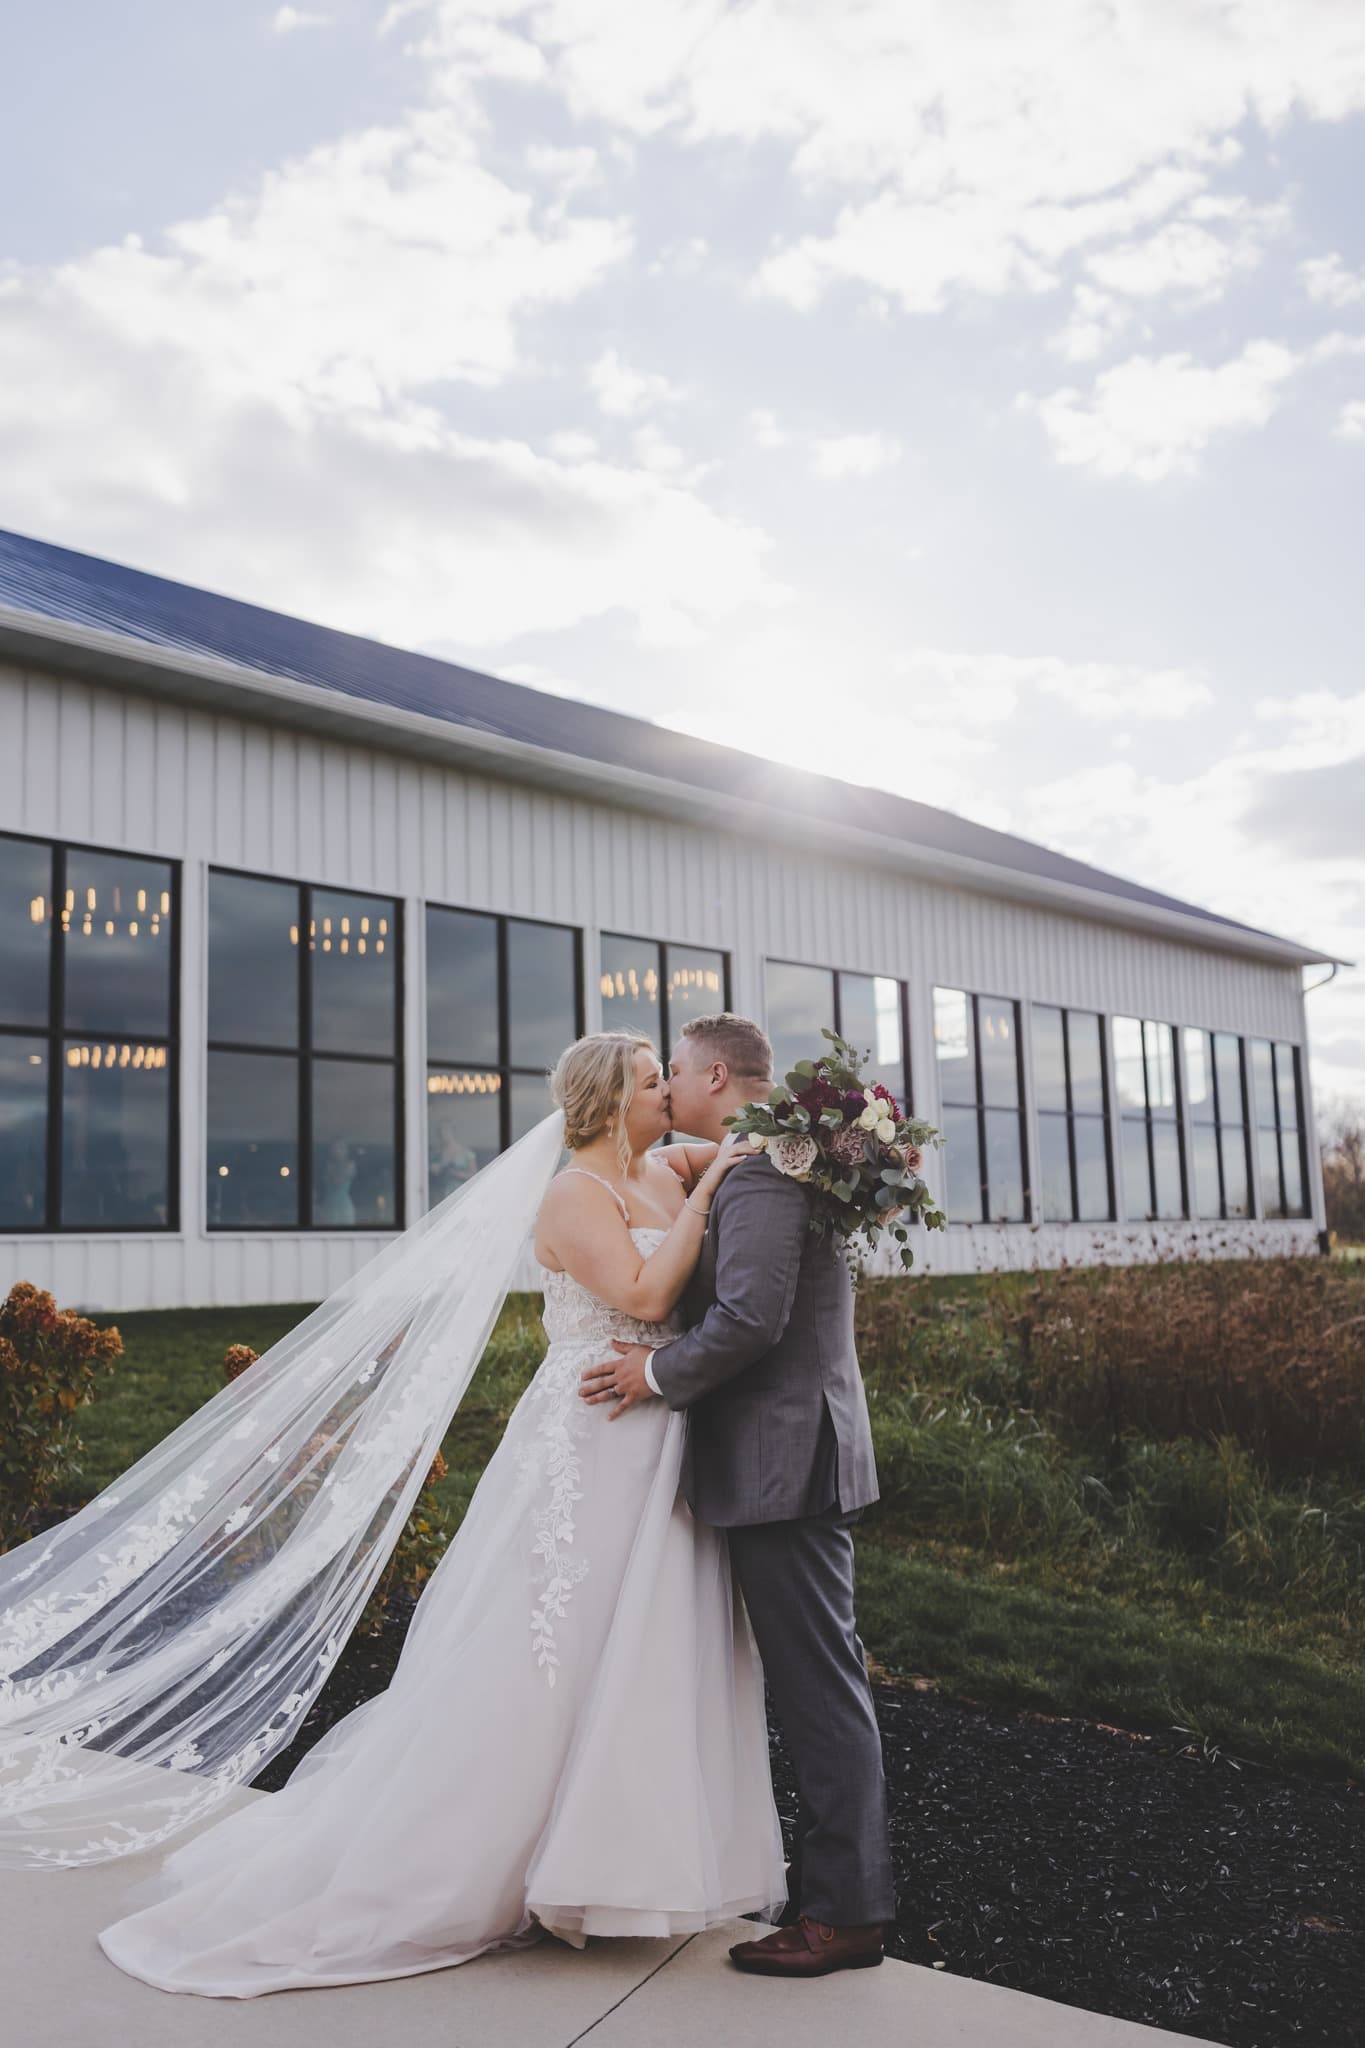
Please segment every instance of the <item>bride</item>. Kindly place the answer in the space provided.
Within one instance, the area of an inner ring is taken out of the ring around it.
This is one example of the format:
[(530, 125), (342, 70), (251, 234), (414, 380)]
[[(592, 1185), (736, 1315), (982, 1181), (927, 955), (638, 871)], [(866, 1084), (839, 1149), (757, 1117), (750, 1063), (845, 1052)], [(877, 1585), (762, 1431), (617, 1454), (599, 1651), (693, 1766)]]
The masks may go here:
[[(535, 1255), (543, 1270), (548, 1347), (475, 1491), (463, 1523), (419, 1600), (390, 1687), (337, 1722), (300, 1761), (284, 1791), (242, 1805), (173, 1850), (98, 1940), (115, 1965), (161, 1989), (230, 1997), (413, 1975), (552, 1935), (580, 1948), (588, 1935), (673, 1936), (751, 1912), (773, 1921), (787, 1898), (784, 1859), (770, 1780), (762, 1676), (747, 1618), (732, 1590), (724, 1533), (694, 1519), (678, 1490), (685, 1417), (658, 1400), (630, 1408), (614, 1420), (577, 1397), (584, 1366), (614, 1356), (611, 1339), (656, 1346), (680, 1328), (677, 1307), (700, 1251), (711, 1195), (738, 1155), (734, 1144), (658, 1147), (670, 1126), (668, 1084), (648, 1039), (615, 1031), (582, 1038), (562, 1055), (552, 1081), (572, 1162), (552, 1179), (536, 1216)], [(181, 1745), (168, 1764), (199, 1761)]]

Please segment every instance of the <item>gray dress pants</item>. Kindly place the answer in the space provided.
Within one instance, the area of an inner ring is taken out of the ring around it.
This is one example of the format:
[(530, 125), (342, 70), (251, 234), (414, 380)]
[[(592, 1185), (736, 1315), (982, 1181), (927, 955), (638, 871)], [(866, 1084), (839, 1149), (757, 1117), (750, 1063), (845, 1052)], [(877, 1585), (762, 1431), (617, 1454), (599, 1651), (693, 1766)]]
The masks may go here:
[(799, 1872), (799, 1908), (812, 1919), (838, 1926), (891, 1922), (895, 1908), (882, 1751), (863, 1648), (855, 1625), (852, 1516), (835, 1508), (796, 1520), (727, 1528), (732, 1566), (752, 1624), (771, 1697), (791, 1751), (801, 1802), (795, 1871)]

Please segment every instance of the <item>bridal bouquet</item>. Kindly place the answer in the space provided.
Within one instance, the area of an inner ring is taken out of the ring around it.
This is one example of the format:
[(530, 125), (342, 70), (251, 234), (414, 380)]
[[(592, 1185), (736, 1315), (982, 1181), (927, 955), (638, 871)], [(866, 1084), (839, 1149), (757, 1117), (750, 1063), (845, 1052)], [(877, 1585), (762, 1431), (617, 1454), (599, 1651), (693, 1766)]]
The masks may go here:
[(813, 1060), (801, 1060), (763, 1104), (749, 1104), (725, 1122), (767, 1155), (778, 1171), (813, 1188), (811, 1227), (820, 1235), (830, 1231), (867, 1253), (875, 1249), (885, 1231), (899, 1244), (903, 1267), (913, 1266), (907, 1222), (919, 1221), (927, 1228), (944, 1228), (946, 1220), (919, 1174), (925, 1145), (945, 1142), (934, 1126), (908, 1117), (889, 1090), (880, 1084), (865, 1085), (861, 1075), (862, 1060), (853, 1047), (831, 1030), (822, 1031), (832, 1050)]

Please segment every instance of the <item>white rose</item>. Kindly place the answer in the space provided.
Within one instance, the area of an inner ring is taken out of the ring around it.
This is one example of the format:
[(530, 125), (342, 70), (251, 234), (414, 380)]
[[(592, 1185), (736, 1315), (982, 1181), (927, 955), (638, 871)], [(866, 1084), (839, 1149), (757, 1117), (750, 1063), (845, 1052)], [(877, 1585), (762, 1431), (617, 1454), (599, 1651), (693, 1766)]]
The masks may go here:
[(874, 1131), (882, 1120), (882, 1110), (880, 1102), (876, 1101), (863, 1110), (857, 1120), (858, 1126), (865, 1130)]
[(753, 1150), (761, 1152), (766, 1150), (770, 1144), (767, 1135), (761, 1134), (749, 1133), (748, 1142)]
[(767, 1145), (768, 1156), (780, 1172), (789, 1177), (799, 1179), (808, 1174), (818, 1156), (818, 1147), (814, 1139), (807, 1135), (789, 1135), (772, 1138)]
[(884, 1144), (888, 1144), (894, 1139), (896, 1128), (894, 1120), (884, 1116), (876, 1125), (876, 1137)]

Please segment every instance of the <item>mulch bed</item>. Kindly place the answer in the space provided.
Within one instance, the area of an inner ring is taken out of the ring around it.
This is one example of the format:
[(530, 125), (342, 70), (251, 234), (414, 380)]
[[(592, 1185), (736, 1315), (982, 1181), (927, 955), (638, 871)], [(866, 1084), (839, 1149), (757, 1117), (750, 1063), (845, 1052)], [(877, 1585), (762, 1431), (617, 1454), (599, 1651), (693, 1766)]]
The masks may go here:
[[(916, 1685), (875, 1687), (888, 1773), (900, 1916), (888, 1950), (909, 1961), (1238, 2048), (1365, 2048), (1365, 1793), (1353, 1786), (1275, 1773), (1190, 1745), (1178, 1734), (1155, 1738), (1081, 1721), (979, 1707)], [(381, 1634), (352, 1637), (292, 1746), (254, 1781), (278, 1790), (302, 1754), (334, 1721), (387, 1684), (402, 1646), (412, 1602), (396, 1594)], [(779, 1728), (773, 1727), (773, 1769), (778, 1808), (788, 1837), (795, 1814), (795, 1785)]]

